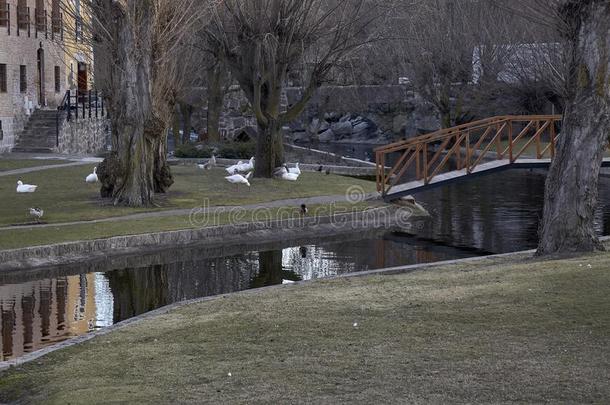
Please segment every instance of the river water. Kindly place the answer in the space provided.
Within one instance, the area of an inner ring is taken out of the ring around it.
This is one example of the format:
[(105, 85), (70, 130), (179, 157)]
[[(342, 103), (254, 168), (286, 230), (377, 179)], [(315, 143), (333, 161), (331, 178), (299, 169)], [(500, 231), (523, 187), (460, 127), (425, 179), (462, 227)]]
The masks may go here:
[[(544, 172), (520, 170), (500, 173), (418, 194), (417, 199), (432, 213), (432, 219), (417, 224), (412, 235), (380, 231), (314, 240), (289, 241), (258, 246), (176, 250), (47, 269), (39, 271), (0, 274), (1, 360), (11, 359), (60, 341), (89, 332), (178, 301), (282, 283), (282, 280), (307, 280), (381, 268), (523, 250), (535, 247), (543, 200)], [(610, 188), (603, 178), (600, 193), (601, 204), (595, 214), (599, 234), (610, 234)]]

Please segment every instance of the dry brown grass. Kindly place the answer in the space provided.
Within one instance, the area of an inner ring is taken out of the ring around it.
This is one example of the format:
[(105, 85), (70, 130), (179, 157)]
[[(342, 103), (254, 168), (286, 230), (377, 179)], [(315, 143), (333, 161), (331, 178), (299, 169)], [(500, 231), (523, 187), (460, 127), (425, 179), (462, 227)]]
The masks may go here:
[(38, 361), (0, 376), (0, 399), (56, 403), (128, 402), (187, 403), (301, 403), (528, 402), (607, 403), (610, 399), (610, 311), (610, 254), (558, 261), (506, 263), (485, 262), (440, 267), (408, 274), (331, 280), (233, 295), (184, 307), (69, 349), (56, 352)]

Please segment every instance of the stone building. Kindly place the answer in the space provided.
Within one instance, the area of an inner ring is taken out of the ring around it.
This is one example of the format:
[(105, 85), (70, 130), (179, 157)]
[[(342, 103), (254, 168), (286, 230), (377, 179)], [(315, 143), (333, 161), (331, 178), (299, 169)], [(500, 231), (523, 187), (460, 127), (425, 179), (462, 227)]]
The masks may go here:
[(78, 44), (79, 29), (82, 36), (82, 22), (76, 13), (65, 13), (66, 3), (78, 8), (79, 0), (62, 1), (58, 0), (0, 0), (0, 152), (10, 151), (33, 114), (38, 110), (55, 110), (62, 100), (68, 88), (80, 87), (84, 89), (90, 86), (89, 64), (85, 63), (87, 48)]

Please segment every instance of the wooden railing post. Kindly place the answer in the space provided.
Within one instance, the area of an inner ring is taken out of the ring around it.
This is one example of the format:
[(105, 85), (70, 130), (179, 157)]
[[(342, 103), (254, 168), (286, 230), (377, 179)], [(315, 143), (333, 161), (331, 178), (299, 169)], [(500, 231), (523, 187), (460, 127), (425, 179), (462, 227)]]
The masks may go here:
[(555, 156), (555, 135), (556, 137), (555, 130), (555, 121), (553, 118), (551, 125), (551, 130), (550, 128), (551, 136), (551, 158), (552, 160)]
[(496, 157), (498, 160), (502, 159), (502, 134), (497, 132), (500, 132), (500, 123), (496, 123), (496, 133), (499, 136), (496, 136)]
[(509, 161), (511, 164), (514, 163), (513, 156), (513, 121), (509, 119), (508, 128), (508, 145), (509, 157)]
[(423, 175), (425, 184), (428, 184), (429, 180), (428, 179), (428, 144), (424, 142), (423, 147)]
[(416, 156), (416, 176), (417, 180), (421, 180), (421, 173), (420, 158), (421, 144), (417, 144), (415, 152)]
[(464, 165), (465, 170), (466, 168), (467, 173), (470, 173), (471, 154), (470, 135), (470, 131), (469, 129), (466, 133), (466, 141), (465, 139), (466, 147), (466, 161)]
[(456, 149), (457, 153), (456, 158), (456, 162), (457, 170), (461, 170), (462, 166), (462, 159), (461, 142), (460, 137), (461, 139), (461, 131), (457, 130), (459, 131), (456, 134)]
[[(541, 135), (538, 131), (536, 134), (535, 144), (536, 142), (536, 158), (539, 159), (541, 158), (541, 144), (540, 137)], [(539, 124), (537, 124), (537, 128), (539, 128)]]

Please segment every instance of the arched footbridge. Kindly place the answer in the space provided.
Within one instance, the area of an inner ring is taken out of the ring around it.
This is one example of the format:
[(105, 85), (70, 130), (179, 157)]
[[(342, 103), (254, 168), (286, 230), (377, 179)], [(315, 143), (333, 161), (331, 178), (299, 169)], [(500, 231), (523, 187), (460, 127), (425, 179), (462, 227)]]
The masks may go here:
[[(538, 116), (499, 116), (477, 121), (438, 131), (381, 147), (375, 150), (377, 171), (377, 188), (385, 200), (389, 201), (421, 191), (459, 181), (466, 181), (473, 177), (516, 168), (548, 168), (555, 153), (562, 117), (557, 115), (540, 115)], [(610, 167), (610, 158), (604, 158), (603, 166)]]

